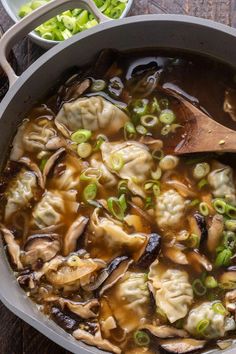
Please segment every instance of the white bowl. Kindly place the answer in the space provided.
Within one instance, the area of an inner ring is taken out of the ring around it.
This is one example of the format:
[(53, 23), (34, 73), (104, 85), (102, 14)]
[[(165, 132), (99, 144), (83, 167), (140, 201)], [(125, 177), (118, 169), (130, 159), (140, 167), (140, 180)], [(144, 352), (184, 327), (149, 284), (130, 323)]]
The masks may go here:
[[(18, 16), (19, 8), (29, 0), (0, 0), (1, 1), (4, 8), (7, 13), (15, 23), (19, 21), (20, 21), (20, 17)], [(54, 41), (41, 38), (36, 32), (31, 32), (29, 35), (33, 42), (34, 42), (40, 46), (45, 49), (48, 49), (59, 43), (58, 41)], [(125, 9), (120, 18), (123, 18), (127, 16), (129, 12), (133, 2), (133, 0), (128, 0), (127, 5)]]

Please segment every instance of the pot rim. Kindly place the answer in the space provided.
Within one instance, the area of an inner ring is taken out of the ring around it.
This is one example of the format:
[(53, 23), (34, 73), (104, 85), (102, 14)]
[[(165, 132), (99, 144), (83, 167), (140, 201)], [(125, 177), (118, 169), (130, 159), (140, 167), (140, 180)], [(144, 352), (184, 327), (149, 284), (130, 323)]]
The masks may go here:
[[(10, 89), (3, 100), (0, 104), (0, 119), (9, 105), (13, 103), (12, 99), (16, 94), (27, 82), (35, 71), (36, 71), (51, 59), (69, 47), (82, 39), (92, 36), (97, 33), (105, 31), (109, 31), (109, 29), (114, 27), (118, 28), (124, 25), (141, 24), (145, 22), (153, 23), (156, 22), (166, 22), (172, 25), (176, 23), (183, 23), (190, 24), (214, 30), (225, 34), (231, 36), (236, 40), (236, 29), (231, 28), (228, 26), (209, 20), (196, 18), (191, 16), (181, 15), (142, 15), (118, 20), (116, 21), (110, 21), (78, 34), (59, 44), (45, 53), (30, 66), (17, 80)], [(60, 334), (59, 330), (56, 331), (46, 325), (46, 321), (41, 321), (34, 318), (20, 309), (6, 298), (0, 290), (0, 298), (6, 306), (18, 316), (54, 341), (65, 348), (65, 339)], [(90, 353), (94, 352), (93, 347), (91, 350), (87, 347), (77, 342), (70, 337), (71, 343), (66, 343), (66, 349), (71, 350), (76, 350), (75, 345), (78, 350), (81, 346), (81, 349)], [(10, 273), (11, 269), (9, 267), (9, 281), (16, 281)], [(233, 353), (235, 351), (235, 347), (228, 350), (227, 353)], [(104, 353), (98, 350), (97, 349), (96, 353)], [(22, 291), (22, 296), (27, 296), (23, 293)]]
[(11, 100), (11, 98), (24, 84), (38, 68), (39, 68), (53, 57), (54, 57), (58, 54), (77, 42), (100, 32), (106, 31), (114, 27), (118, 28), (124, 25), (141, 23), (146, 22), (170, 22), (170, 26), (171, 25), (179, 23), (191, 24), (208, 29), (211, 29), (231, 36), (236, 38), (236, 29), (224, 24), (216, 22), (211, 20), (199, 18), (192, 16), (185, 15), (159, 14), (149, 14), (145, 15), (141, 15), (129, 17), (121, 19), (114, 21), (109, 21), (102, 23), (98, 26), (96, 26), (83, 32), (81, 32), (62, 42), (50, 49), (41, 56), (24, 71), (21, 75), (11, 87), (4, 98), (0, 104), (1, 110), (3, 112)]

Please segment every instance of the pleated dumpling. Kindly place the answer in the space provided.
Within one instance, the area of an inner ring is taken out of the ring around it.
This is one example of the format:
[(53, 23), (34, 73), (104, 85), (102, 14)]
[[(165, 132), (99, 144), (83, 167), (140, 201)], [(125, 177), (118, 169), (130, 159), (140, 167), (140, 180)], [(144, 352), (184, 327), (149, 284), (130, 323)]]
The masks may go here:
[(166, 191), (156, 198), (156, 219), (157, 223), (160, 228), (177, 228), (181, 222), (184, 216), (185, 208), (185, 201), (183, 197), (176, 191), (173, 189), (169, 189), (171, 190)]
[(127, 332), (129, 332), (140, 326), (141, 322), (147, 317), (148, 311), (148, 306), (150, 302), (150, 296), (147, 284), (147, 277), (145, 273), (127, 272), (125, 274), (111, 290), (109, 298), (109, 302), (112, 309), (114, 313), (114, 316), (118, 322), (120, 327), (124, 329)]
[(104, 187), (110, 188), (116, 186), (118, 183), (116, 176), (109, 171), (105, 164), (98, 160), (94, 158), (92, 158), (91, 161), (91, 166), (94, 168), (98, 169), (101, 173), (101, 177), (99, 181)]
[(133, 193), (138, 195), (145, 196), (145, 194), (142, 188), (142, 184), (150, 177), (150, 173), (153, 165), (153, 161), (152, 156), (146, 146), (137, 142), (133, 141), (121, 143), (114, 143), (104, 142), (101, 147), (102, 157), (105, 164), (110, 171), (117, 174), (122, 179), (128, 180), (128, 187)]
[(212, 190), (213, 194), (215, 198), (225, 198), (227, 202), (229, 202), (233, 204), (236, 204), (236, 192), (233, 177), (233, 171), (231, 167), (222, 165), (222, 168), (219, 168), (211, 172), (208, 176), (208, 181)]
[(49, 190), (45, 192), (42, 198), (39, 202), (35, 207), (32, 214), (33, 216), (32, 224), (41, 229), (46, 227), (53, 226), (57, 225), (63, 222), (65, 223), (70, 222), (70, 218), (75, 217), (78, 209), (78, 204), (76, 201), (76, 191), (63, 191)]
[(37, 179), (34, 173), (30, 171), (23, 169), (17, 174), (16, 178), (12, 180), (5, 194), (7, 199), (5, 210), (5, 221), (9, 220), (13, 214), (19, 211), (28, 206), (29, 202), (33, 199), (37, 188)]
[[(222, 306), (223, 305), (219, 302), (204, 302), (198, 306), (197, 306), (190, 311), (184, 327), (191, 335), (199, 337), (199, 335), (206, 338), (211, 339), (223, 337), (227, 331), (235, 330), (236, 326), (233, 317), (229, 317), (229, 313), (225, 312), (226, 313), (221, 313), (214, 310), (214, 306), (218, 303)], [(198, 325), (202, 320), (209, 321), (209, 324), (205, 331), (200, 333), (197, 330)]]
[(53, 121), (46, 118), (39, 118), (32, 121), (26, 120), (23, 123), (19, 128), (15, 137), (13, 141), (13, 146), (10, 157), (11, 160), (17, 161), (23, 156), (28, 153), (41, 153), (47, 151), (55, 150), (59, 148), (64, 144), (63, 140), (58, 135), (54, 125)]
[(103, 259), (106, 261), (111, 260), (118, 256), (125, 254), (131, 255), (134, 259), (138, 257), (143, 247), (145, 247), (147, 239), (145, 235), (137, 233), (129, 234), (122, 228), (122, 223), (114, 220), (110, 218), (99, 216), (99, 209), (95, 209), (92, 215), (87, 237), (87, 241), (91, 256), (94, 257)]
[(184, 271), (176, 269), (164, 269), (158, 264), (158, 260), (152, 264), (149, 275), (149, 278), (152, 284), (156, 304), (166, 315), (169, 321), (173, 323), (182, 318), (186, 316), (193, 301), (193, 292), (191, 284), (189, 283), (188, 274)]
[(68, 153), (65, 157), (56, 164), (51, 175), (51, 178), (48, 179), (48, 185), (49, 189), (52, 188), (57, 189), (61, 191), (65, 191), (69, 190), (78, 189), (80, 182), (80, 175), (82, 171), (85, 167), (85, 163), (77, 157), (73, 155)]
[(113, 104), (106, 100), (102, 97), (98, 96), (88, 97), (80, 98), (74, 101), (70, 102), (64, 104), (58, 114), (55, 120), (58, 129), (62, 132), (64, 136), (69, 137), (74, 132), (81, 128), (90, 130), (94, 132), (102, 129), (104, 134), (113, 134), (118, 132), (124, 125), (129, 119), (127, 115), (123, 111)]

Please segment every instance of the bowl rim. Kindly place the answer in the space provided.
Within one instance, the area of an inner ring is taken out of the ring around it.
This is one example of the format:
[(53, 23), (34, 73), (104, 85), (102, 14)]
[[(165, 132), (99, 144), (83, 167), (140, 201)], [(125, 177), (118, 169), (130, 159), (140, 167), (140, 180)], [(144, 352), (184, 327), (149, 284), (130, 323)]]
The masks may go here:
[[(48, 46), (52, 46), (65, 41), (57, 41), (45, 39), (41, 37), (34, 31), (33, 31), (28, 34), (29, 38), (30, 37), (35, 41), (39, 43), (40, 42), (45, 44)], [(8, 15), (14, 22), (15, 23), (19, 22), (20, 20), (19, 16), (15, 13), (9, 5), (9, 2), (10, 4), (11, 0), (0, 0), (4, 9), (7, 13)], [(122, 19), (128, 16), (129, 13), (133, 4), (134, 0), (128, 0), (126, 7), (119, 19)], [(111, 19), (111, 21), (114, 21), (114, 19)], [(99, 23), (97, 26), (100, 25)], [(74, 36), (73, 34), (72, 38)]]

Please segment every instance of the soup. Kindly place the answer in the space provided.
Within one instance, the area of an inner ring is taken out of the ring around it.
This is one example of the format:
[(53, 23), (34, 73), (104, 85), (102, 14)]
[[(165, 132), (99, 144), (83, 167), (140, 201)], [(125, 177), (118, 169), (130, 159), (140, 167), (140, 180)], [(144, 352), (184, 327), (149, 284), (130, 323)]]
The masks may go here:
[(203, 352), (213, 348), (224, 349), (231, 346), (235, 337), (236, 281), (236, 193), (234, 176), (233, 155), (211, 154), (176, 156), (170, 153), (170, 146), (175, 147), (186, 137), (176, 98), (167, 96), (165, 88), (179, 92), (182, 96), (217, 120), (235, 128), (235, 108), (233, 104), (236, 90), (233, 70), (209, 59), (184, 54), (155, 51), (121, 53), (105, 50), (91, 67), (76, 69), (55, 89), (26, 115), (14, 138), (6, 165), (1, 175), (1, 231), (8, 256), (18, 282), (41, 311), (78, 340), (112, 353), (154, 353), (167, 352), (176, 353)]

